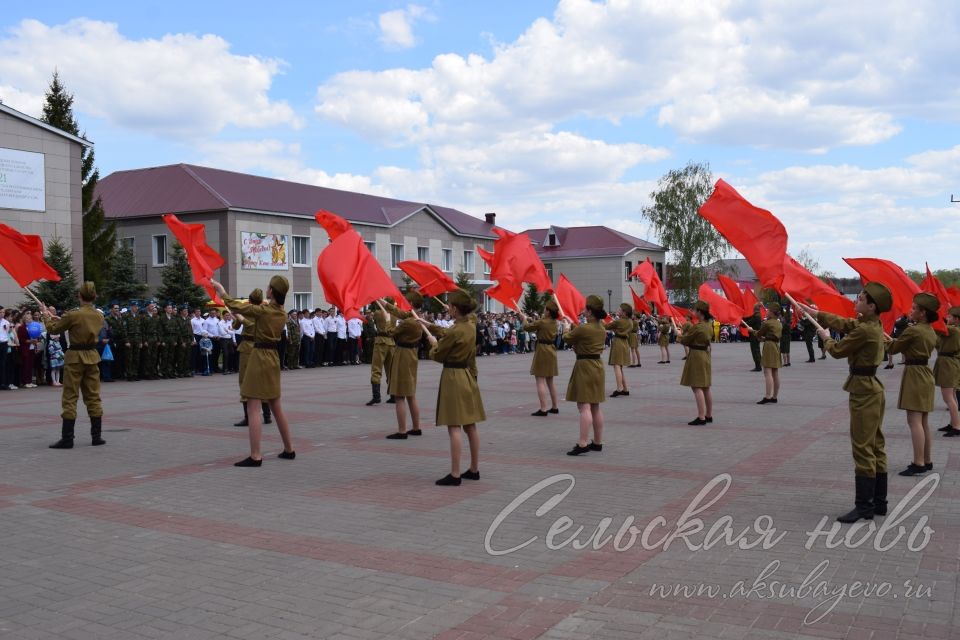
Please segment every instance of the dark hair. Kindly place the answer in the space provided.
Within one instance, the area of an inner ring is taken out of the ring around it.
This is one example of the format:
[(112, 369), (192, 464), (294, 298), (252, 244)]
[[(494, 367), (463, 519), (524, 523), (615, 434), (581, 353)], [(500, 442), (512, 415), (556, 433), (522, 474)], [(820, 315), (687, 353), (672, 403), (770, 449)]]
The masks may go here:
[(555, 320), (559, 318), (559, 312), (555, 310), (549, 308), (545, 308), (544, 310), (544, 314), (549, 316), (550, 318)]
[(271, 287), (272, 293), (272, 298), (275, 303), (283, 307), (285, 301), (286, 293), (281, 293)]
[(698, 311), (698, 312), (704, 320), (709, 321), (709, 320), (713, 320), (713, 316), (711, 315), (709, 311)]
[(450, 305), (456, 308), (461, 315), (461, 316), (465, 317), (474, 311), (473, 304), (462, 305), (453, 303), (450, 303)]
[(874, 309), (875, 313), (879, 314), (879, 307), (876, 302), (869, 293), (868, 291), (864, 290), (862, 292), (864, 296), (866, 303), (874, 305)]
[(922, 309), (925, 313), (926, 317), (926, 321), (931, 324), (935, 322), (940, 318), (938, 312), (927, 310), (929, 309)]
[(592, 307), (588, 305), (586, 308), (596, 320), (601, 320), (606, 317), (606, 313), (602, 306), (598, 307)]

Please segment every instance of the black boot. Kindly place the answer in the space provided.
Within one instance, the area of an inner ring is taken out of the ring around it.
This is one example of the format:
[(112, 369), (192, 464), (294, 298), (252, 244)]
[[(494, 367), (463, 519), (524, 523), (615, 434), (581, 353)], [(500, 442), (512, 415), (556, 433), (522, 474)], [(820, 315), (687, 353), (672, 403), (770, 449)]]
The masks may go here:
[(396, 400), (394, 396), (392, 395), (391, 394), (386, 402), (386, 403), (391, 404), (395, 404), (396, 402)]
[(873, 500), (875, 492), (876, 478), (861, 476), (855, 476), (855, 508), (849, 512), (837, 518), (837, 521), (843, 523), (853, 523), (861, 519), (871, 520), (874, 516), (874, 505)]
[(242, 402), (244, 416), (242, 420), (234, 424), (234, 426), (239, 427), (243, 427), (248, 426), (248, 413), (247, 402)]
[(75, 419), (68, 419), (64, 418), (62, 421), (62, 428), (61, 439), (57, 442), (49, 446), (49, 448), (56, 449), (68, 449), (73, 448), (74, 433)]
[(887, 509), (888, 505), (887, 498), (887, 472), (881, 473), (877, 472), (874, 490), (874, 497), (873, 502), (875, 515), (884, 516), (887, 514)]
[(263, 424), (272, 424), (272, 417), (270, 406), (267, 401), (262, 401), (262, 410)]
[(366, 403), (366, 406), (371, 406), (377, 404), (381, 402), (381, 392), (379, 384), (372, 383), (372, 399)]
[(95, 417), (91, 417), (91, 432), (92, 446), (98, 446), (106, 444), (105, 440), (101, 437), (102, 427), (102, 416)]

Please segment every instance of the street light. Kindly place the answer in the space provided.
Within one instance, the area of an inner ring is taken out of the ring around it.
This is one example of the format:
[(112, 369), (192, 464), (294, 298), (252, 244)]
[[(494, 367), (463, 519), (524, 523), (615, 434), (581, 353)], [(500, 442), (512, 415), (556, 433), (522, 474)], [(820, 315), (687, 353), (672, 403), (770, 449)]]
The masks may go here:
[(608, 309), (612, 307), (612, 289), (608, 289), (607, 291), (608, 297)]

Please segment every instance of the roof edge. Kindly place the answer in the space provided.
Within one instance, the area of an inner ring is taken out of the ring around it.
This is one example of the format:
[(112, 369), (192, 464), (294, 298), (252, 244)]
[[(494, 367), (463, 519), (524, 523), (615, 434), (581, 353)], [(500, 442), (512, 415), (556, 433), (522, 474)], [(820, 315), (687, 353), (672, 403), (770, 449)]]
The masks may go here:
[(19, 119), (71, 140), (89, 148), (93, 147), (94, 143), (81, 137), (69, 133), (33, 117), (23, 113), (5, 104), (0, 103), (0, 111)]

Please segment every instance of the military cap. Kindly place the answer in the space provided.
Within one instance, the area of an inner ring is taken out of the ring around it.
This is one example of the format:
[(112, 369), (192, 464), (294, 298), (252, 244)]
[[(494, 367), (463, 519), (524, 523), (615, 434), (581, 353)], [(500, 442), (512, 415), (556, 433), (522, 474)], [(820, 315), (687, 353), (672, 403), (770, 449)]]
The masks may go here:
[(263, 291), (258, 288), (254, 288), (249, 295), (248, 299), (250, 304), (258, 305), (263, 303)]
[(923, 309), (934, 313), (938, 312), (940, 305), (939, 300), (933, 295), (926, 292), (922, 292), (915, 295), (913, 299), (914, 304)]
[(890, 310), (893, 304), (891, 292), (886, 286), (879, 282), (869, 282), (864, 287), (865, 291), (875, 303), (878, 313), (882, 313)]
[(960, 318), (960, 306), (955, 306), (950, 308), (949, 307), (948, 314)]
[(555, 313), (559, 313), (559, 308), (556, 302), (551, 299), (545, 303), (544, 308)]
[(621, 303), (620, 308), (621, 310), (627, 314), (632, 316), (633, 312), (633, 308), (630, 304), (626, 303)]
[(469, 294), (469, 293), (461, 289), (457, 289), (447, 294), (447, 302), (458, 307), (467, 308), (468, 312), (473, 311), (476, 307), (476, 303)]
[(693, 306), (694, 309), (702, 313), (709, 313), (709, 304), (702, 300), (697, 300)]
[(782, 308), (780, 304), (776, 302), (770, 302), (767, 306), (769, 312), (775, 315), (779, 315), (782, 311)]
[(596, 295), (589, 295), (586, 299), (586, 306), (589, 307), (602, 310), (604, 306), (603, 301), (601, 297)]
[(409, 303), (413, 306), (419, 308), (423, 303), (424, 297), (417, 291), (412, 289), (405, 292), (404, 296)]
[(275, 292), (283, 296), (289, 291), (289, 281), (284, 276), (278, 275), (274, 275), (269, 282), (269, 287)]
[(97, 294), (94, 282), (85, 280), (79, 288), (79, 296), (85, 301), (91, 302), (96, 299)]

